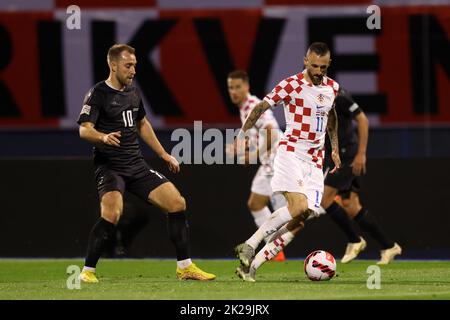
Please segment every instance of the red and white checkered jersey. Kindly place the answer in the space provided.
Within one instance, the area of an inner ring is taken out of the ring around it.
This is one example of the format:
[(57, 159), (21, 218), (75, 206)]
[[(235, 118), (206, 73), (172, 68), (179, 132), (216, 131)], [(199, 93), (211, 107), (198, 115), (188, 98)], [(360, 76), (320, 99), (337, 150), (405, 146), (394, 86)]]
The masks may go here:
[(306, 70), (301, 73), (289, 77), (283, 80), (268, 94), (263, 99), (273, 107), (278, 104), (284, 104), (285, 117), (286, 121), (286, 129), (282, 138), (279, 143), (279, 148), (278, 153), (282, 150), (288, 152), (294, 152), (302, 160), (315, 164), (319, 168), (323, 168), (323, 161), (325, 154), (324, 144), (329, 110), (333, 109), (333, 103), (339, 88), (339, 84), (335, 81), (328, 77), (324, 76), (321, 85), (311, 85), (304, 77)]
[[(248, 132), (250, 139), (250, 145), (253, 147), (259, 148), (260, 152), (259, 155), (259, 159), (262, 165), (267, 166), (267, 172), (273, 171), (273, 162), (276, 150), (276, 147), (282, 134), (277, 121), (273, 114), (272, 110), (268, 109), (262, 114), (253, 127)], [(240, 108), (240, 116), (242, 124), (244, 124), (246, 119), (257, 104), (261, 102), (259, 98), (253, 95), (248, 94), (247, 99)], [(270, 154), (267, 154), (266, 140), (262, 139), (258, 131), (265, 128), (269, 125), (276, 130), (276, 134), (272, 131), (272, 145), (275, 147), (271, 149)]]

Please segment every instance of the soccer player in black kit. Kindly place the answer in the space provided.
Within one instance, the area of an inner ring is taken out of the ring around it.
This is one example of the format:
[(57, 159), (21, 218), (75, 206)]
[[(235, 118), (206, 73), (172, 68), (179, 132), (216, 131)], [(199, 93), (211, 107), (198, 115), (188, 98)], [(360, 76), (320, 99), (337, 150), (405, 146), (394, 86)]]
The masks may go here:
[[(351, 219), (357, 222), (362, 230), (372, 236), (379, 244), (381, 248), (381, 258), (376, 264), (387, 264), (393, 260), (395, 256), (401, 254), (401, 247), (390, 239), (382, 230), (373, 216), (361, 205), (358, 194), (360, 190), (360, 180), (366, 169), (366, 151), (368, 139), (368, 120), (361, 108), (352, 98), (347, 91), (341, 88), (335, 100), (335, 106), (338, 117), (338, 137), (342, 167), (332, 175), (327, 172), (334, 167), (330, 157), (326, 157), (325, 164), (325, 186), (321, 205), (329, 215), (344, 232), (348, 239), (348, 243), (345, 254), (342, 259), (342, 263), (347, 263), (353, 260), (366, 246), (366, 242), (353, 227)], [(352, 123), (353, 119), (357, 122), (358, 134), (353, 130)], [(341, 205), (335, 201), (336, 195), (341, 195)], [(326, 154), (330, 154), (329, 140), (326, 145)]]
[(109, 49), (107, 59), (110, 70), (109, 79), (97, 83), (86, 95), (78, 121), (80, 137), (95, 145), (94, 150), (94, 159), (95, 177), (100, 200), (101, 216), (92, 228), (89, 238), (85, 265), (80, 275), (80, 280), (87, 283), (97, 283), (96, 266), (101, 255), (115, 234), (115, 229), (123, 210), (123, 194), (126, 190), (158, 207), (167, 214), (167, 221), (169, 237), (176, 249), (177, 261), (176, 275), (179, 280), (215, 280), (215, 275), (203, 271), (190, 260), (189, 226), (186, 217), (186, 207), (185, 200), (174, 185), (164, 176), (147, 165), (141, 152), (138, 141), (139, 136), (168, 166), (171, 172), (177, 173), (181, 170), (178, 161), (166, 152), (157, 138), (150, 123), (145, 116), (145, 111), (138, 90), (131, 84), (136, 72), (136, 60), (134, 48), (124, 44), (116, 44)]

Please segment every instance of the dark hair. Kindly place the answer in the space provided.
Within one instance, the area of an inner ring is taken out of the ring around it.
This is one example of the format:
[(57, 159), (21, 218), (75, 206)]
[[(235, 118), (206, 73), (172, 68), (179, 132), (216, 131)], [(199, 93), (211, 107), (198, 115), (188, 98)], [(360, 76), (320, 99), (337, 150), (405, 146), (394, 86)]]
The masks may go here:
[(322, 42), (315, 42), (311, 44), (308, 49), (308, 53), (314, 52), (315, 53), (319, 56), (321, 56), (325, 55), (330, 52), (329, 48), (327, 44)]
[(228, 78), (235, 79), (242, 79), (243, 81), (248, 83), (249, 81), (249, 77), (246, 71), (242, 70), (234, 70), (228, 74)]
[(128, 53), (133, 54), (135, 53), (135, 49), (132, 47), (126, 44), (114, 44), (113, 46), (109, 48), (107, 56), (108, 61), (114, 60), (118, 60), (120, 57), (122, 52), (125, 51), (130, 52)]

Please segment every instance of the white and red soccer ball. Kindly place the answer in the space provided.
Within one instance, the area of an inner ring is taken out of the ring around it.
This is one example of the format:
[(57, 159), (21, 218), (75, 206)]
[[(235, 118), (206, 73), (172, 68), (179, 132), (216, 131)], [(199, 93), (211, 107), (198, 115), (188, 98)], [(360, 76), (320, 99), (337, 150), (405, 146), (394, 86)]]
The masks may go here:
[(329, 253), (325, 251), (321, 250), (316, 250), (308, 255), (304, 262), (304, 270), (308, 278), (313, 281), (329, 280), (335, 275), (336, 269), (336, 262), (333, 256)]

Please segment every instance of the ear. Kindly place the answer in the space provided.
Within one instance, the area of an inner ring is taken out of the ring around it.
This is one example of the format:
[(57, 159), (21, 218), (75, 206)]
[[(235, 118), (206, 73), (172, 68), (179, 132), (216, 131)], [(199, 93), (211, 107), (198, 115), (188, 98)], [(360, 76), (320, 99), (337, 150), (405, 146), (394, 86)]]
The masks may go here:
[(304, 65), (307, 66), (308, 64), (308, 60), (306, 56), (304, 58)]
[(112, 60), (113, 61), (110, 61), (109, 65), (112, 72), (116, 72), (117, 70), (117, 65), (116, 61)]

